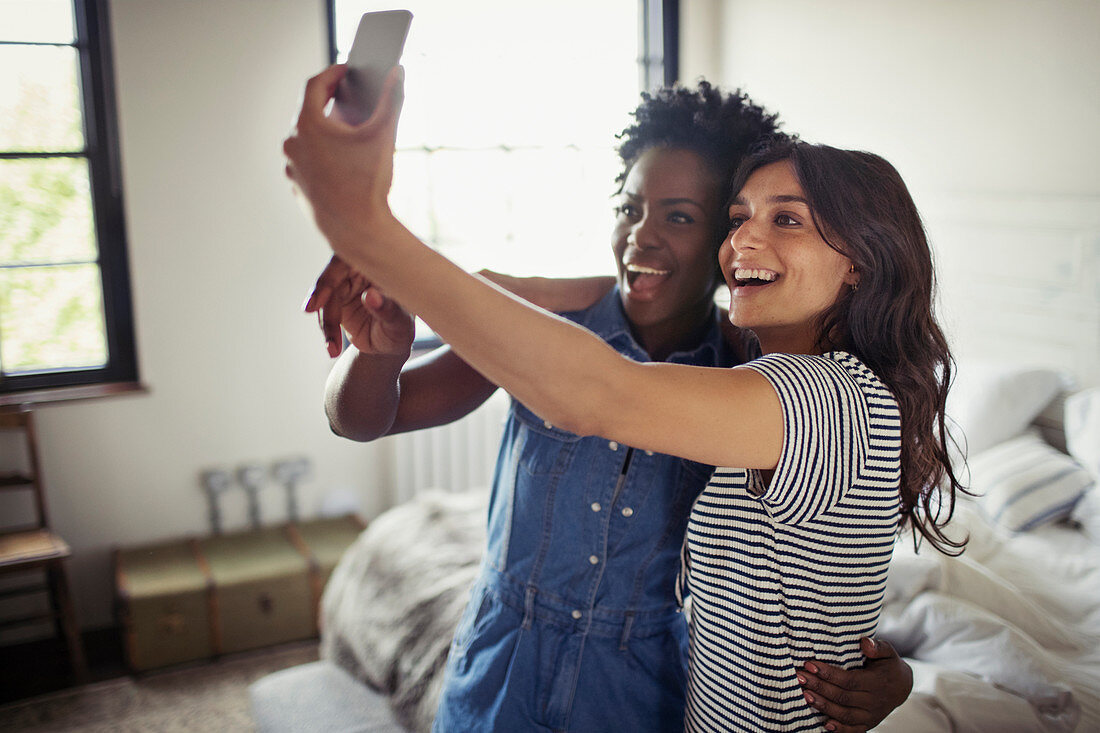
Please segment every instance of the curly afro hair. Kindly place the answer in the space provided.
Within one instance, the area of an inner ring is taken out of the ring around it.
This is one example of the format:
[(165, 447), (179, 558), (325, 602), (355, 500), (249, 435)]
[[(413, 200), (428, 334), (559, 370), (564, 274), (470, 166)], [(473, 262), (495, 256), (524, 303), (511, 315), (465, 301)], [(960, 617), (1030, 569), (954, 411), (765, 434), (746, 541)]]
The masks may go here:
[(620, 190), (632, 166), (645, 151), (654, 147), (666, 147), (691, 150), (700, 155), (725, 182), (731, 181), (734, 171), (748, 154), (771, 143), (791, 139), (779, 130), (778, 115), (769, 113), (738, 89), (729, 95), (705, 81), (700, 81), (697, 90), (677, 86), (663, 88), (653, 93), (643, 93), (641, 102), (632, 115), (635, 121), (616, 136), (620, 142), (618, 152), (624, 166), (616, 181)]

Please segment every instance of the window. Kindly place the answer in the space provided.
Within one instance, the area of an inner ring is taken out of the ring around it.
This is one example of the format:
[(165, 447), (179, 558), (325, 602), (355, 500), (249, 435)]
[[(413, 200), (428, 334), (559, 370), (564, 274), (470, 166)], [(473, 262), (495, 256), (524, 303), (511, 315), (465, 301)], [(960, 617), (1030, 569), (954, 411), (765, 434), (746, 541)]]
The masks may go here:
[[(660, 3), (631, 0), (557, 0), (551, 3), (519, 3), (506, 0), (409, 0), (400, 4), (414, 14), (402, 60), (406, 73), (406, 96), (398, 133), (391, 207), (413, 232), (467, 269), (484, 267), (519, 275), (569, 276), (613, 273), (610, 242), (613, 181), (619, 171), (615, 134), (627, 125), (650, 66), (644, 57), (661, 44), (646, 41), (646, 7)], [(388, 9), (394, 4), (367, 0), (332, 0), (333, 58), (344, 60), (363, 12)], [(418, 338), (430, 333), (418, 323)], [(647, 52), (640, 53), (639, 38)]]
[(99, 0), (0, 0), (0, 393), (115, 382), (133, 382), (137, 379), (125, 244), (105, 1)]

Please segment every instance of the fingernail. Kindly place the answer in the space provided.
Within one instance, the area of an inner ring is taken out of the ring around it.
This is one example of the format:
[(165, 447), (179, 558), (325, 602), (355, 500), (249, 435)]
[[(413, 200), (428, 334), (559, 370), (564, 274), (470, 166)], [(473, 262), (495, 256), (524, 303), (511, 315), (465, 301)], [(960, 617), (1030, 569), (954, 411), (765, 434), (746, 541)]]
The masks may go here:
[(819, 670), (813, 662), (808, 662), (804, 665), (808, 671), (813, 674), (818, 674)]
[(808, 703), (812, 705), (816, 703), (816, 701), (813, 695), (808, 692), (807, 691), (804, 695), (804, 696)]
[(797, 678), (800, 684), (805, 685), (806, 683), (806, 678), (801, 674), (796, 674), (796, 678)]
[(837, 729), (835, 724), (830, 722), (830, 723), (826, 724), (825, 728), (830, 731), (834, 731)]

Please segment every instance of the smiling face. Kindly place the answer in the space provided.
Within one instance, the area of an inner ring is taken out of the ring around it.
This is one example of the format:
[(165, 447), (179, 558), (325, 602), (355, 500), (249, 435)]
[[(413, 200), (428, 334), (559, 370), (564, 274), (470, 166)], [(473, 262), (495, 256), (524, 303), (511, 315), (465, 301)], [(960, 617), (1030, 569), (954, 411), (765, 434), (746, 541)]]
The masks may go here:
[(711, 309), (716, 277), (715, 243), (722, 217), (719, 200), (719, 182), (698, 154), (684, 149), (652, 148), (642, 154), (631, 168), (617, 201), (613, 245), (623, 306), (636, 338), (654, 359), (661, 359), (691, 340), (704, 325)]
[(730, 232), (720, 250), (719, 257), (723, 274), (731, 290), (730, 319), (735, 325), (752, 329), (758, 337), (764, 352), (813, 353), (817, 350), (820, 315), (836, 302), (846, 288), (858, 283), (859, 274), (850, 271), (851, 260), (827, 244), (813, 221), (810, 206), (790, 162), (780, 161), (760, 167), (749, 177), (729, 208)]

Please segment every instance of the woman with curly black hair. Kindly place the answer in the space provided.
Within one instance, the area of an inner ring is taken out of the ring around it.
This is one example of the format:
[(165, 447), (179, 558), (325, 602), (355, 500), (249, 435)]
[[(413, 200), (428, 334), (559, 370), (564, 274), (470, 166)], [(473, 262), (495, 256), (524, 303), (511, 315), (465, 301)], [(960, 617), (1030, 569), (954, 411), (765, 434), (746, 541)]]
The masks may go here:
[[(435, 726), (436, 731), (672, 731), (684, 727), (688, 627), (676, 604), (675, 584), (689, 512), (711, 474), (713, 466), (568, 429), (514, 399), (505, 429), (490, 499), (488, 541), (482, 571), (452, 645)], [(728, 328), (733, 344), (723, 338), (724, 314), (714, 307), (714, 290), (722, 280), (716, 255), (728, 229), (723, 192), (742, 158), (766, 140), (783, 139), (775, 118), (739, 92), (726, 95), (705, 82), (696, 89), (672, 88), (644, 96), (631, 125), (619, 135), (623, 169), (618, 178), (612, 246), (618, 272), (612, 288), (598, 278), (567, 284), (512, 282), (525, 295), (591, 331), (630, 362), (656, 362), (715, 367), (735, 367), (754, 346)], [(359, 440), (442, 424), (468, 414), (497, 388), (447, 348), (409, 363), (413, 319), (337, 259), (323, 274), (306, 310), (322, 310), (332, 355), (339, 354), (341, 324), (352, 344), (333, 368), (326, 391), (326, 408), (335, 432)], [(825, 664), (802, 669), (812, 702), (831, 716), (838, 730), (860, 730), (879, 721), (908, 694), (909, 671), (887, 644), (865, 646), (873, 671), (845, 670)], [(826, 701), (844, 694), (846, 708)], [(642, 404), (651, 396), (637, 393), (631, 399)]]

